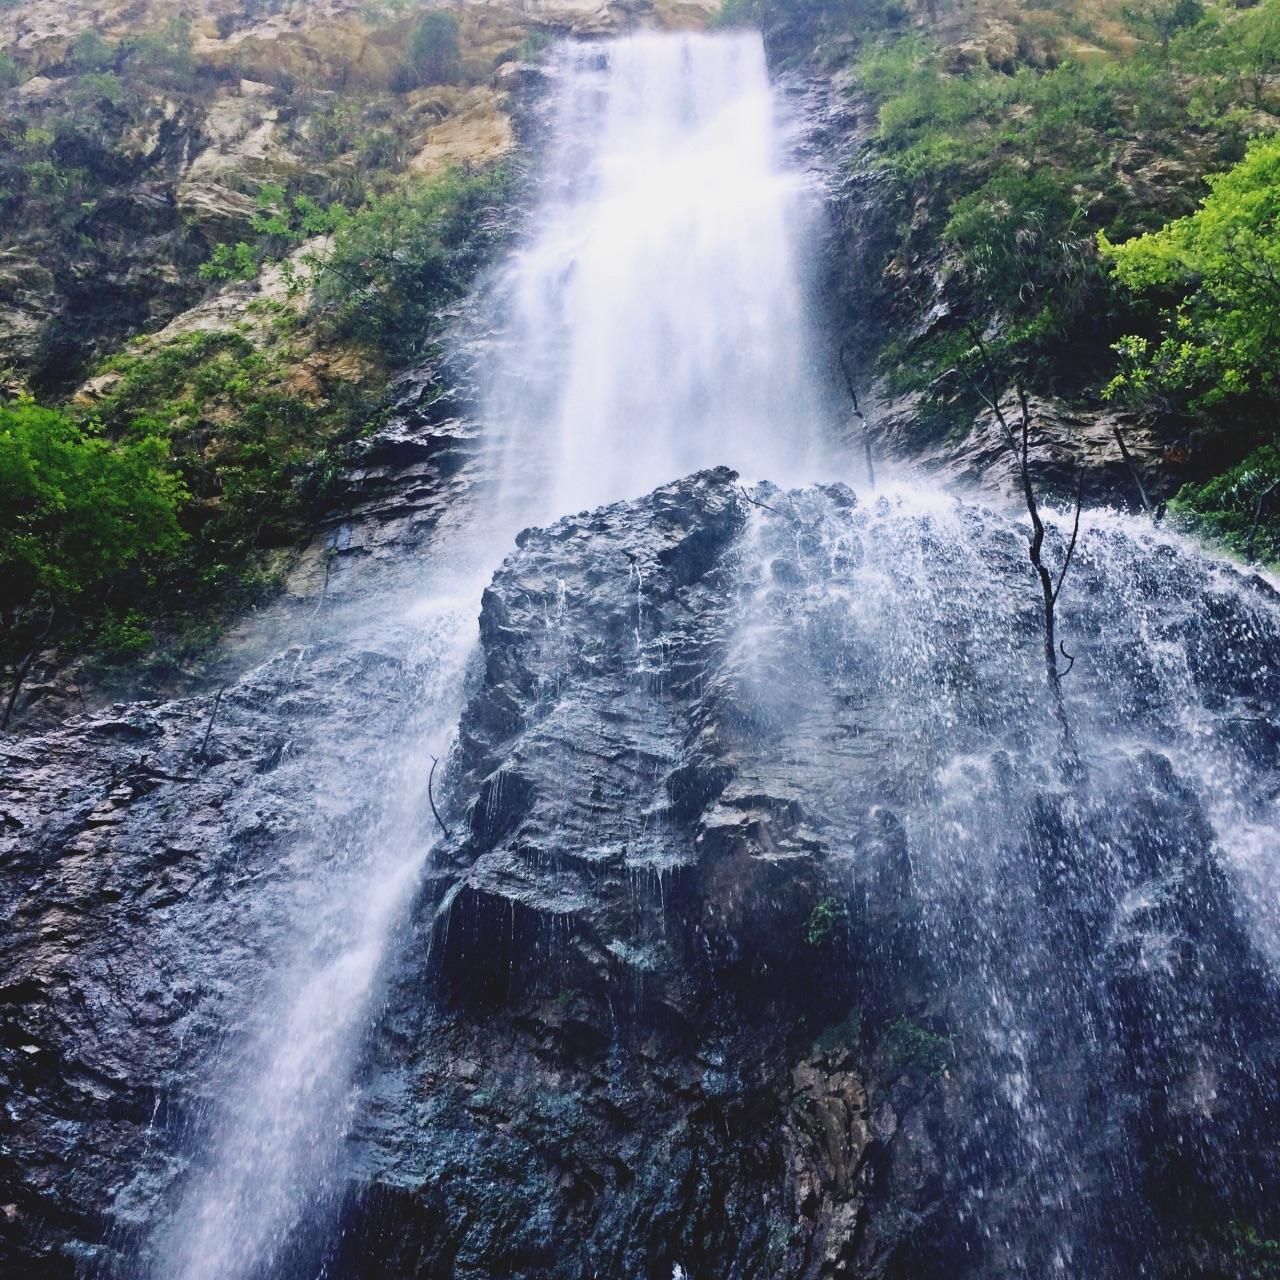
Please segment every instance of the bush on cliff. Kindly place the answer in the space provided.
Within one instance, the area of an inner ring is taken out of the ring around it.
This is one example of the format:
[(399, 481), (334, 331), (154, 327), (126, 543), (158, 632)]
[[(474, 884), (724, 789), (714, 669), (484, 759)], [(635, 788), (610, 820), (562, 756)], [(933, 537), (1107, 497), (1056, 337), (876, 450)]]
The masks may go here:
[(318, 316), (334, 337), (374, 348), (391, 364), (402, 363), (420, 354), (433, 337), (434, 318), (441, 307), (457, 299), (492, 250), (502, 230), (495, 211), (506, 195), (511, 175), (505, 167), (486, 171), (449, 173), (429, 182), (412, 184), (371, 200), (335, 231), (330, 249), (315, 262), (314, 293)]
[(1142, 297), (1163, 301), (1154, 337), (1132, 334), (1120, 347), (1127, 364), (1108, 387), (1108, 395), (1162, 393), (1187, 398), (1194, 407), (1207, 408), (1230, 397), (1280, 393), (1280, 333), (1276, 332), (1280, 305), (1280, 135), (1251, 143), (1245, 158), (1230, 170), (1206, 178), (1211, 191), (1194, 214), (1174, 221), (1159, 230), (1115, 245), (1103, 234), (1099, 243), (1119, 283)]
[[(0, 658), (12, 665), (14, 694), (35, 649), (60, 619), (104, 604), (126, 576), (149, 578), (155, 567), (177, 555), (185, 539), (177, 518), (185, 492), (169, 464), (167, 442), (145, 431), (114, 441), (92, 423), (80, 424), (66, 414), (25, 401), (0, 407)], [(12, 695), (0, 702), (0, 725), (7, 721), (12, 705)]]

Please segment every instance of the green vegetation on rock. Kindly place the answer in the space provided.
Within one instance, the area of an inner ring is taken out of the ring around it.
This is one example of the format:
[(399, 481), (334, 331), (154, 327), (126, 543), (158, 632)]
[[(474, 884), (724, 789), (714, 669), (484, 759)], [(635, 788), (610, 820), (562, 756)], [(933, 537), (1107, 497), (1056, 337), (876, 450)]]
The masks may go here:
[(848, 347), (879, 355), (869, 370), (892, 396), (910, 396), (918, 431), (959, 440), (983, 416), (993, 368), (1001, 384), (1096, 417), (1117, 402), (1166, 442), (1188, 482), (1170, 508), (1183, 523), (1222, 539), (1242, 554), (1272, 558), (1280, 529), (1280, 504), (1272, 487), (1279, 369), (1272, 332), (1280, 306), (1276, 197), (1279, 187), (1280, 0), (1243, 6), (1176, 0), (1026, 10), (1008, 3), (970, 14), (943, 6), (912, 4), (907, 16), (830, 2), (794, 9), (776, 0), (732, 0), (724, 13), (761, 23), (775, 46), (840, 69), (871, 126), (865, 149), (850, 157), (851, 173), (875, 186), (871, 204), (889, 227), (882, 291), (872, 306), (862, 297), (850, 317)]
[(1177, 299), (1161, 311), (1160, 330), (1154, 342), (1135, 335), (1121, 349), (1127, 365), (1109, 385), (1108, 394), (1184, 396), (1199, 407), (1209, 407), (1227, 398), (1280, 392), (1280, 196), (1280, 135), (1253, 141), (1244, 159), (1230, 170), (1207, 177), (1211, 192), (1196, 212), (1148, 234), (1115, 245), (1102, 233), (1099, 243), (1121, 284), (1142, 295)]
[[(0, 646), (15, 667), (15, 684), (41, 643), (60, 622), (86, 615), (108, 615), (114, 594), (126, 587), (141, 595), (154, 585), (156, 570), (180, 555), (186, 539), (177, 519), (186, 493), (170, 462), (166, 442), (141, 424), (122, 439), (111, 439), (95, 421), (77, 422), (64, 413), (22, 400), (0, 407)], [(0, 703), (0, 724), (8, 722), (12, 696)]]
[(805, 940), (810, 946), (821, 947), (833, 942), (848, 926), (848, 910), (837, 898), (827, 896), (819, 899), (812, 909), (805, 925)]

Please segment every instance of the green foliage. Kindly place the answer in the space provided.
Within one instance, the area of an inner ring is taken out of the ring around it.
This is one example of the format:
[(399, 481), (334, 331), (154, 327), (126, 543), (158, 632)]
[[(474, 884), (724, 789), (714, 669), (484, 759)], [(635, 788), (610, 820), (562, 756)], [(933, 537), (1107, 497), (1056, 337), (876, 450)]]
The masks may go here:
[(857, 1047), (861, 1039), (864, 1021), (862, 1011), (854, 1006), (843, 1020), (826, 1028), (814, 1043), (818, 1052), (829, 1055)]
[(1274, 563), (1280, 560), (1280, 448), (1269, 444), (1256, 450), (1234, 467), (1205, 483), (1184, 485), (1170, 506), (1171, 511), (1186, 526), (1213, 539), (1245, 559)]
[[(289, 197), (282, 186), (267, 184), (261, 190), (257, 198), (258, 211), (250, 225), (259, 238), (257, 245), (245, 241), (215, 245), (208, 260), (199, 267), (200, 278), (217, 283), (256, 279), (264, 260), (289, 251), (313, 237), (333, 233), (349, 219), (348, 211), (336, 202), (325, 207), (305, 194)], [(308, 282), (287, 262), (286, 279), (291, 286), (301, 288)]]
[(1238, 166), (1208, 179), (1211, 191), (1197, 211), (1156, 231), (1116, 245), (1102, 235), (1099, 243), (1119, 282), (1135, 293), (1172, 299), (1163, 311), (1162, 328), (1155, 342), (1131, 336), (1119, 348), (1128, 365), (1107, 388), (1110, 396), (1159, 391), (1189, 396), (1194, 404), (1205, 408), (1229, 397), (1280, 390), (1280, 347), (1275, 322), (1280, 310), (1280, 136), (1254, 142)]
[(455, 83), (460, 72), (459, 21), (457, 15), (447, 10), (433, 9), (422, 14), (409, 39), (406, 61), (406, 71), (412, 83), (427, 85)]
[(1197, 76), (1196, 93), (1201, 118), (1209, 124), (1242, 105), (1274, 115), (1280, 114), (1280, 86), (1275, 81), (1280, 72), (1280, 0), (1261, 0), (1257, 5), (1245, 6), (1218, 3), (1211, 6), (1200, 23), (1177, 36), (1170, 46), (1170, 56), (1187, 72)]
[(391, 364), (407, 361), (420, 352), (431, 339), (438, 310), (461, 295), (500, 235), (493, 208), (505, 198), (510, 179), (509, 170), (502, 168), (484, 173), (456, 172), (373, 199), (336, 229), (329, 254), (314, 263), (314, 298), (321, 319), (335, 337), (356, 342), (374, 350)]
[(1239, 1269), (1238, 1274), (1251, 1280), (1280, 1280), (1280, 1240), (1265, 1238), (1252, 1226), (1234, 1222), (1225, 1234), (1225, 1243), (1233, 1260)]
[(1204, 7), (1200, 0), (1143, 0), (1142, 3), (1127, 6), (1122, 13), (1130, 28), (1144, 38), (1155, 41), (1161, 48), (1166, 50), (1174, 36), (1180, 32), (1196, 26), (1204, 17)]
[(146, 432), (118, 442), (58, 411), (21, 401), (0, 408), (0, 591), (0, 606), (10, 610), (34, 603), (65, 608), (100, 590), (125, 569), (175, 555), (183, 540), (176, 515), (185, 491), (169, 469), (165, 442)]
[(98, 72), (106, 70), (113, 64), (117, 55), (117, 49), (102, 38), (94, 28), (87, 28), (74, 38), (68, 50), (67, 65), (73, 72)]
[(130, 63), (141, 75), (158, 79), (165, 83), (182, 83), (190, 78), (195, 69), (193, 28), (190, 19), (181, 15), (175, 15), (157, 28), (141, 33), (128, 42), (125, 47)]
[(177, 611), (195, 614), (249, 600), (262, 584), (263, 550), (292, 544), (315, 501), (323, 496), (322, 477), (330, 451), (338, 449), (370, 406), (357, 387), (316, 404), (291, 394), (284, 385), (289, 366), (289, 350), (263, 351), (240, 333), (225, 330), (191, 333), (165, 343), (116, 356), (103, 367), (118, 378), (96, 411), (108, 429), (122, 438), (141, 436), (163, 439), (193, 501), (188, 510), (193, 534), (182, 555), (169, 566), (168, 581)]
[(0, 92), (14, 87), (20, 84), (23, 79), (22, 71), (7, 53), (0, 49)]
[(260, 191), (257, 198), (258, 211), (253, 220), (253, 230), (278, 249), (296, 246), (315, 236), (330, 235), (346, 224), (351, 216), (344, 206), (336, 202), (323, 206), (305, 193), (289, 197), (283, 187), (267, 183)]
[[(955, 65), (954, 58), (914, 35), (863, 50), (855, 67), (858, 85), (878, 103), (876, 163), (890, 176), (903, 223), (902, 263), (925, 260), (943, 247), (944, 318), (922, 338), (892, 333), (880, 365), (897, 391), (922, 391), (958, 428), (976, 403), (969, 388), (957, 399), (955, 381), (938, 382), (973, 352), (972, 334), (981, 334), (995, 359), (1034, 393), (1063, 394), (1063, 376), (1075, 384), (1067, 394), (1098, 394), (1100, 385), (1081, 385), (1094, 370), (1105, 369), (1110, 350), (1135, 323), (1125, 312), (1136, 304), (1134, 291), (1121, 289), (1101, 258), (1098, 233), (1105, 228), (1114, 240), (1139, 235), (1160, 225), (1160, 205), (1127, 178), (1135, 155), (1172, 157), (1165, 173), (1194, 172), (1187, 160), (1202, 117), (1200, 81), (1186, 73), (1188, 47), (1205, 52), (1237, 21), (1216, 12), (1170, 38), (1169, 47), (1083, 64), (1026, 60), (1013, 66)], [(1160, 346), (1143, 365), (1140, 336), (1130, 336), (1119, 353), (1128, 365), (1110, 394), (1132, 398), (1166, 368), (1179, 375), (1188, 361), (1205, 359), (1186, 338)], [(1165, 197), (1176, 214), (1191, 208), (1192, 192), (1170, 180)], [(1168, 22), (1192, 23), (1195, 8), (1172, 0)], [(1235, 126), (1218, 133), (1223, 154), (1234, 146)], [(918, 315), (892, 316), (900, 330), (917, 325)]]
[(257, 252), (249, 243), (243, 241), (233, 244), (216, 244), (209, 259), (199, 267), (198, 274), (203, 280), (221, 283), (240, 280), (253, 280), (258, 274), (260, 265)]
[(724, 0), (715, 22), (722, 27), (755, 27), (761, 29), (771, 47), (791, 55), (804, 55), (812, 52), (815, 46), (839, 37), (860, 38), (867, 32), (896, 27), (906, 21), (907, 9), (902, 0)]
[(989, 134), (992, 124), (1014, 99), (1018, 85), (1016, 78), (999, 75), (985, 67), (954, 75), (943, 71), (940, 52), (919, 38), (911, 37), (869, 48), (857, 64), (858, 81), (879, 102), (878, 133), (883, 159), (902, 178), (910, 179), (968, 163), (990, 152), (998, 141)]
[(107, 610), (84, 629), (84, 639), (88, 652), (97, 663), (116, 663), (134, 660), (147, 651), (156, 641), (151, 619), (139, 609), (121, 611)]
[(848, 913), (846, 908), (838, 899), (831, 897), (822, 897), (814, 906), (805, 924), (805, 940), (811, 946), (822, 947), (835, 939), (848, 925)]
[(1006, 338), (1028, 341), (1059, 336), (1095, 295), (1098, 278), (1097, 259), (1081, 195), (1061, 182), (1059, 175), (1031, 169), (1006, 167), (997, 171), (979, 190), (955, 201), (942, 240), (955, 252), (958, 272), (963, 276), (969, 297), (981, 315), (1002, 319)]
[(105, 105), (118, 108), (124, 101), (126, 94), (124, 83), (120, 77), (110, 72), (89, 72), (80, 77), (70, 93), (70, 99), (73, 106), (83, 109)]
[(941, 1075), (952, 1064), (953, 1054), (949, 1040), (904, 1017), (892, 1023), (885, 1031), (880, 1042), (880, 1048), (892, 1072), (915, 1070), (927, 1075)]

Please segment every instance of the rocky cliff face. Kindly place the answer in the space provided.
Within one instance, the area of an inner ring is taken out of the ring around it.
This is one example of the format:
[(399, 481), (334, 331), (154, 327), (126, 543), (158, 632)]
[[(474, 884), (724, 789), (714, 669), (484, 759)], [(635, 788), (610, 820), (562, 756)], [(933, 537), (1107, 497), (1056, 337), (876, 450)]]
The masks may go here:
[[(1274, 1231), (1276, 1007), (1267, 922), (1247, 913), (1205, 761), (1235, 768), (1242, 805), (1265, 804), (1278, 762), (1273, 659), (1280, 630), (1272, 592), (1156, 540), (1098, 530), (1082, 547), (1068, 618), (1081, 661), (1070, 703), (1088, 760), (1085, 780), (1063, 783), (1038, 678), (1035, 608), (1017, 528), (978, 508), (826, 490), (745, 493), (721, 470), (524, 535), (483, 599), (480, 664), (441, 802), (451, 833), (433, 858), (365, 1055), (343, 1201), (302, 1228), (272, 1274), (519, 1276), (1044, 1276), (1063, 1255), (1085, 1275), (1245, 1276), (1250, 1233)], [(353, 625), (359, 606), (313, 646), (281, 655), (212, 699), (118, 708), (6, 748), (3, 1067), (8, 1083), (1, 1256), (27, 1276), (137, 1275), (152, 1230), (201, 1161), (203, 1101), (248, 1019), (288, 919), (370, 813), (322, 787), (411, 728), (420, 667), (406, 638), (373, 644)], [(1173, 588), (1189, 605), (1156, 636), (1148, 603)]]
[[(196, 271), (215, 245), (252, 237), (257, 194), (267, 182), (334, 198), (365, 180), (491, 163), (511, 150), (513, 69), (525, 51), (558, 36), (612, 34), (638, 24), (679, 28), (703, 25), (717, 6), (710, 0), (611, 3), (592, 0), (471, 0), (446, 8), (457, 21), (458, 60), (441, 83), (405, 82), (405, 56), (422, 10), (355, 0), (275, 4), (81, 3), (77, 0), (42, 0), (0, 9), (0, 48), (14, 84), (0, 75), (0, 128), (5, 136), (4, 199), (0, 201), (0, 372), (17, 385), (64, 391), (134, 334), (154, 331), (196, 305), (209, 290)], [(390, 155), (362, 151), (373, 134)]]

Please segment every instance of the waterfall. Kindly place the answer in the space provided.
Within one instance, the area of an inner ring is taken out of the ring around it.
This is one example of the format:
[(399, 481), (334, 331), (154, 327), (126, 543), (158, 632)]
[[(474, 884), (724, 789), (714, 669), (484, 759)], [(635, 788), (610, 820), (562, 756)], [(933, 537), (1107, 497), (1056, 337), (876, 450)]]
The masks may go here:
[(635, 36), (607, 43), (566, 44), (549, 68), (558, 86), (548, 158), (529, 235), (498, 276), (492, 304), (501, 337), (485, 403), (485, 428), (502, 459), (488, 489), (453, 530), (437, 539), (416, 604), (397, 597), (331, 618), (373, 649), (406, 644), (417, 708), (402, 734), (323, 783), (359, 821), (335, 827), (318, 814), (315, 830), (300, 834), (295, 861), (302, 869), (291, 929), (247, 1020), (248, 1048), (215, 1065), (216, 1093), (198, 1127), (205, 1143), (182, 1201), (154, 1244), (153, 1280), (244, 1280), (274, 1274), (299, 1232), (334, 1209), (342, 1191), (342, 1142), (360, 1102), (352, 1072), (379, 1010), (379, 976), (393, 954), (433, 839), (423, 791), (432, 752), (443, 754), (458, 718), (482, 589), (521, 525), (641, 492), (675, 475), (728, 460), (748, 474), (799, 480), (820, 451), (817, 400), (797, 253), (808, 208), (802, 182), (782, 161), (782, 135), (758, 35)]
[[(1198, 1213), (1250, 1215), (1272, 1190), (1274, 1157), (1249, 1147), (1243, 1129), (1275, 1110), (1253, 1010), (1275, 1007), (1280, 930), (1272, 865), (1278, 828), (1274, 708), (1280, 611), (1270, 584), (1227, 568), (1174, 535), (1121, 517), (1090, 511), (1058, 614), (1077, 666), (1066, 685), (1083, 778), (1066, 781), (1045, 688), (1036, 590), (1019, 521), (906, 483), (873, 494), (760, 485), (715, 585), (732, 640), (687, 636), (697, 716), (667, 725), (671, 747), (649, 750), (646, 784), (657, 795), (688, 742), (703, 737), (719, 752), (685, 805), (733, 804), (714, 790), (729, 775), (743, 815), (805, 827), (778, 863), (793, 857), (814, 876), (845, 877), (849, 903), (871, 901), (868, 867), (885, 849), (901, 847), (900, 935), (854, 941), (933, 1029), (934, 1053), (964, 1082), (957, 1111), (900, 1117), (880, 1106), (868, 1121), (886, 1147), (900, 1123), (953, 1125), (932, 1231), (945, 1218), (952, 1255), (886, 1274), (983, 1274), (998, 1279), (1173, 1274), (1153, 1263), (1171, 1213), (1155, 1201), (1171, 1189), (1194, 1197)], [(345, 1140), (362, 1103), (358, 1074), (436, 837), (425, 792), (432, 754), (445, 756), (463, 712), (482, 594), (520, 528), (626, 499), (705, 466), (794, 487), (839, 480), (842, 455), (829, 441), (822, 372), (809, 331), (804, 246), (812, 239), (806, 180), (787, 160), (785, 118), (772, 94), (759, 36), (640, 36), (555, 50), (544, 161), (526, 234), (486, 286), (496, 335), (487, 339), (482, 396), (485, 482), (431, 547), (416, 600), (365, 601), (330, 623), (370, 661), (399, 646), (414, 709), (393, 738), (352, 758), (317, 791), (342, 812), (333, 822), (323, 805), (291, 856), (290, 935), (245, 1020), (244, 1044), (213, 1066), (212, 1100), (191, 1141), (205, 1143), (174, 1216), (153, 1244), (152, 1280), (263, 1280), (288, 1274), (300, 1238), (321, 1233), (342, 1200)], [(505, 585), (528, 606), (503, 661), (528, 642), (542, 665), (525, 682), (558, 704), (587, 664), (608, 685), (611, 636), (576, 635), (563, 572), (592, 559), (591, 528), (568, 521), (550, 536), (529, 574)], [(660, 705), (666, 637), (652, 633), (647, 577), (615, 544), (592, 589), (626, 583), (627, 684)], [(645, 831), (655, 843), (686, 821), (646, 792)], [(541, 760), (567, 795), (581, 781), (548, 735)], [(630, 758), (613, 720), (600, 730), (602, 754)], [(564, 915), (607, 879), (593, 864)], [(581, 796), (582, 824), (604, 824), (603, 801)], [(1063, 556), (1063, 523), (1050, 517), (1049, 553)], [(718, 962), (704, 930), (694, 964)]]
[(757, 34), (710, 36), (644, 35), (606, 46), (569, 44), (561, 53), (553, 139), (530, 241), (510, 260), (501, 285), (509, 336), (492, 381), (488, 418), (503, 435), (508, 491), (522, 496), (527, 516), (541, 520), (640, 493), (699, 468), (728, 463), (745, 475), (804, 481), (822, 454), (818, 395), (797, 246), (806, 243), (811, 208), (801, 176), (782, 161), (783, 134)]

